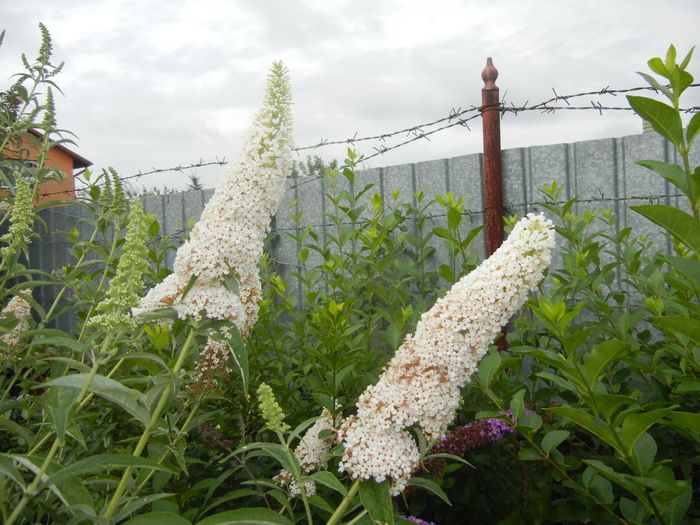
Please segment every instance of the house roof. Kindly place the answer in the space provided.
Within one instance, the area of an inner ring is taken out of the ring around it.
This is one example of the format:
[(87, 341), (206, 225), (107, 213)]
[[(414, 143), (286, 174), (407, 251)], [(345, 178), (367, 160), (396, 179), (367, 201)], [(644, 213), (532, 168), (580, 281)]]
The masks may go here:
[[(86, 168), (92, 165), (92, 162), (78, 154), (61, 144), (56, 144), (51, 147), (56, 148), (66, 154), (73, 159), (74, 169)], [(43, 134), (38, 131), (34, 129), (28, 129), (29, 133), (38, 138), (42, 138)]]

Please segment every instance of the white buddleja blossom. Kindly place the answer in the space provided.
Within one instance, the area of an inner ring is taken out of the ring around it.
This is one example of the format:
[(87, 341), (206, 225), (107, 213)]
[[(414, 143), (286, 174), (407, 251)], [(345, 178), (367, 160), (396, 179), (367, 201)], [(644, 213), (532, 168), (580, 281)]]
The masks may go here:
[(509, 237), (496, 252), (473, 271), (464, 277), (420, 319), (414, 335), (407, 337), (380, 377), (376, 385), (368, 387), (358, 400), (357, 414), (345, 420), (339, 431), (339, 440), (343, 442), (345, 450), (339, 469), (350, 474), (354, 478), (367, 479), (371, 477), (380, 482), (388, 478), (392, 480), (392, 492), (397, 495), (405, 488), (407, 481), (418, 466), (419, 452), (416, 443), (406, 428), (417, 424), (428, 437), (441, 438), (454, 416), (460, 400), (460, 389), (476, 369), (478, 361), (487, 351), (489, 345), (509, 319), (524, 304), (528, 293), (537, 286), (550, 262), (554, 239), (553, 224), (542, 215), (529, 214), (515, 225)]
[[(322, 467), (323, 455), (329, 451), (335, 439), (336, 431), (333, 424), (333, 417), (330, 411), (324, 408), (320, 417), (306, 432), (294, 452), (304, 473), (308, 474)], [(288, 471), (283, 470), (273, 479), (282, 486), (288, 486), (290, 494), (294, 497), (301, 494), (301, 486)], [(302, 484), (307, 497), (315, 494), (315, 483), (311, 480), (304, 480)]]
[[(10, 348), (19, 342), (21, 334), (25, 332), (29, 329), (30, 325), (28, 321), (31, 317), (31, 306), (25, 298), (17, 295), (10, 300), (0, 313), (0, 318), (15, 320), (18, 321), (11, 330), (1, 335), (0, 340)], [(32, 289), (24, 289), (21, 293), (31, 297)]]
[[(177, 251), (173, 273), (148, 293), (141, 301), (141, 310), (153, 310), (166, 307), (173, 307), (181, 318), (231, 320), (244, 335), (257, 319), (261, 290), (257, 265), (263, 251), (263, 242), (268, 232), (271, 219), (277, 208), (284, 190), (284, 181), (291, 169), (291, 135), (292, 131), (291, 98), (287, 70), (280, 62), (273, 64), (268, 80), (265, 99), (248, 135), (241, 156), (235, 160), (190, 233), (189, 239)], [(183, 300), (182, 296), (193, 276), (197, 278)]]

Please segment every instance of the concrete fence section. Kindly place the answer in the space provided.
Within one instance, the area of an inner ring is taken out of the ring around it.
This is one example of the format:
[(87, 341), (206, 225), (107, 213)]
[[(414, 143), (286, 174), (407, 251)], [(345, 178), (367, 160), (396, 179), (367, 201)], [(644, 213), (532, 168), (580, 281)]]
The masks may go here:
[[(655, 134), (641, 134), (626, 137), (503, 150), (502, 155), (503, 185), (503, 202), (506, 213), (520, 215), (540, 209), (537, 203), (543, 201), (539, 189), (555, 181), (565, 187), (565, 199), (580, 195), (578, 209), (597, 208), (612, 210), (618, 218), (616, 228), (632, 227), (636, 234), (647, 235), (653, 239), (656, 248), (670, 250), (668, 243), (653, 224), (629, 209), (630, 205), (654, 202), (684, 207), (683, 200), (665, 179), (634, 163), (645, 158), (679, 163), (674, 147)], [(427, 201), (449, 192), (462, 197), (465, 208), (465, 230), (481, 224), (484, 219), (483, 161), (480, 153), (451, 158), (356, 171), (355, 191), (371, 183), (372, 187), (363, 197), (362, 203), (371, 208), (372, 194), (379, 193), (385, 203), (391, 200), (392, 192), (399, 192), (398, 202), (415, 202), (416, 192), (423, 191)], [(289, 179), (287, 191), (273, 224), (275, 239), (270, 246), (270, 254), (285, 277), (291, 280), (297, 264), (297, 243), (287, 234), (311, 224), (320, 232), (329, 227), (327, 202), (322, 196), (330, 190), (324, 179)], [(85, 210), (76, 205), (46, 210), (41, 214), (48, 233), (30, 249), (32, 265), (48, 272), (57, 271), (74, 261), (65, 238), (60, 232), (78, 228), (84, 238), (93, 230), (85, 221), (89, 218)], [(214, 190), (202, 190), (145, 197), (143, 201), (146, 212), (158, 215), (162, 234), (179, 244), (189, 224), (197, 219)], [(434, 203), (428, 212), (435, 216), (429, 226), (445, 226), (444, 209)], [(436, 253), (430, 264), (436, 267), (447, 254), (441, 239), (434, 238)], [(44, 286), (38, 298), (42, 304), (49, 305), (59, 291)], [(481, 257), (486, 252), (482, 233), (473, 245)], [(700, 164), (700, 155), (695, 147), (692, 165)], [(297, 210), (303, 213), (298, 225), (291, 218)], [(171, 268), (175, 254), (169, 253), (167, 263)], [(340, 190), (345, 180), (340, 175), (337, 179)]]

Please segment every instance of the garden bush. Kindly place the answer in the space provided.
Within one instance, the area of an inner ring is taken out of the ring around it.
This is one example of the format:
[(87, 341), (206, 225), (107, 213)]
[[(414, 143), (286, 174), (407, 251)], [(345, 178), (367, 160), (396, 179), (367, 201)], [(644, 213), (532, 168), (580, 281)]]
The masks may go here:
[[(53, 94), (61, 67), (53, 65), (50, 35), (43, 26), (40, 53), (3, 93), (0, 103), (0, 176), (4, 182), (0, 274), (0, 514), (4, 523), (201, 523), (410, 523), (422, 520), (444, 523), (690, 523), (700, 518), (694, 479), (698, 473), (700, 330), (699, 168), (690, 168), (688, 151), (700, 126), (697, 114), (683, 130), (677, 100), (693, 79), (687, 71), (690, 55), (677, 65), (674, 48), (648, 65), (665, 82), (643, 75), (671, 104), (630, 96), (630, 106), (676, 147), (684, 165), (640, 161), (687, 195), (689, 212), (663, 205), (633, 206), (673, 240), (674, 255), (654, 252), (648, 239), (612, 227), (616, 218), (604, 210), (580, 210), (575, 199), (561, 203), (561, 186), (543, 187), (541, 206), (556, 225), (539, 215), (507, 220), (512, 233), (500, 251), (480, 265), (472, 244), (482, 228), (468, 228), (461, 196), (415, 194), (412, 204), (402, 203), (396, 191), (384, 202), (371, 185), (357, 187), (355, 169), (362, 157), (350, 149), (342, 167), (332, 164), (326, 171), (326, 228), (301, 227), (286, 232), (300, 247), (293, 279), (285, 279), (262, 245), (292, 166), (290, 95), (287, 72), (279, 62), (272, 66), (263, 104), (241, 156), (178, 251), (173, 271), (164, 267), (164, 254), (175, 249), (160, 233), (158, 218), (144, 213), (138, 199), (129, 198), (114, 170), (84, 175), (87, 188), (74, 202), (90, 212), (88, 237), (75, 228), (65, 233), (74, 262), (50, 273), (35, 269), (27, 247), (45, 234), (40, 210), (63, 203), (34, 204), (38, 183), (61, 175), (45, 165), (46, 152), (69, 135), (57, 127)], [(507, 334), (507, 351), (487, 346), (524, 301)], [(428, 210), (434, 203), (443, 208), (447, 227), (432, 227)], [(556, 228), (560, 262), (543, 274)], [(34, 300), (35, 291), (52, 287), (58, 291), (48, 307)], [(436, 261), (435, 242), (444, 242), (449, 259)], [(71, 329), (57, 330), (55, 319), (70, 314)], [(28, 141), (41, 151), (30, 159)]]

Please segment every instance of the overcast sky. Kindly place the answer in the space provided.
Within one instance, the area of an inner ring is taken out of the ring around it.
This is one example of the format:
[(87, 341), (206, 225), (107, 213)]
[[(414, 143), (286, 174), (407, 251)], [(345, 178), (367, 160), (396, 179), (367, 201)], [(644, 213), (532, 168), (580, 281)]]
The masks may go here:
[[(0, 90), (11, 82), (10, 76), (21, 69), (20, 53), (35, 57), (40, 43), (39, 22), (46, 24), (53, 38), (55, 62), (65, 61), (65, 68), (57, 80), (65, 95), (57, 97), (59, 125), (77, 134), (75, 151), (92, 161), (96, 170), (112, 165), (123, 176), (154, 169), (234, 157), (262, 97), (268, 67), (275, 60), (282, 60), (290, 70), (294, 100), (295, 144), (300, 147), (320, 142), (388, 133), (446, 117), (452, 109), (479, 106), (485, 57), (493, 57), (502, 98), (517, 105), (539, 102), (552, 96), (552, 87), (561, 95), (605, 88), (628, 88), (644, 84), (635, 71), (645, 71), (647, 58), (663, 55), (671, 42), (683, 53), (697, 43), (700, 3), (696, 0), (575, 1), (477, 0), (353, 0), (296, 1), (290, 0), (27, 0), (23, 2), (0, 2), (0, 28), (8, 30), (0, 54)], [(629, 112), (570, 111), (553, 114), (528, 113), (503, 117), (502, 142), (504, 148), (622, 136), (641, 132), (641, 122)], [(481, 151), (481, 127), (475, 120), (470, 131), (460, 125), (367, 161), (368, 168), (456, 156)], [(144, 177), (138, 185), (185, 187), (187, 174)], [(224, 168), (199, 168), (196, 173), (207, 187), (214, 187)], [(344, 148), (326, 148), (310, 151), (327, 158), (342, 157)], [(700, 89), (692, 88), (684, 105), (700, 105)], [(370, 156), (381, 143), (358, 143), (358, 151)], [(605, 105), (626, 106), (623, 96), (598, 99)], [(700, 51), (689, 69), (700, 81)], [(590, 105), (590, 97), (577, 102)]]

